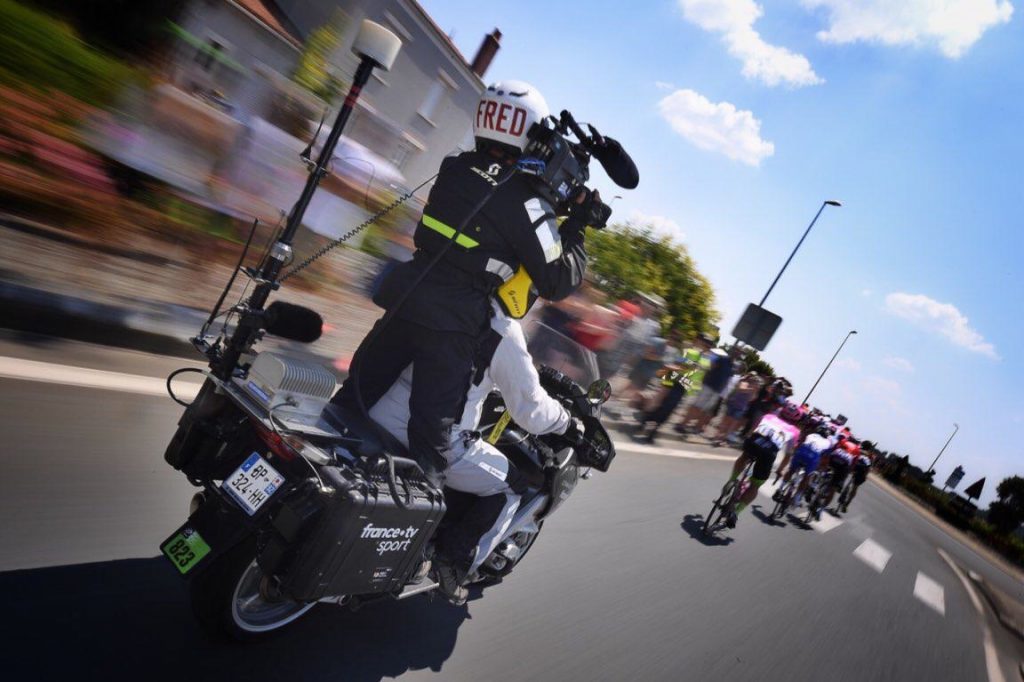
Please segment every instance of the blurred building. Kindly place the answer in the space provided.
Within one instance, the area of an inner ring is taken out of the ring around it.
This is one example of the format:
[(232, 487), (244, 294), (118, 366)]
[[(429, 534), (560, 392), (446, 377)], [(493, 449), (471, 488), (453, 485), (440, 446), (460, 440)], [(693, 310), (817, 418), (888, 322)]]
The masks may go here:
[[(485, 86), (483, 77), (499, 47), (500, 30), (485, 36), (476, 57), (469, 62), (415, 0), (268, 0), (193, 0), (184, 11), (176, 27), (180, 39), (167, 68), (174, 87), (247, 126), (254, 119), (271, 121), (297, 137), (308, 136), (322, 112), (324, 102), (291, 80), (311, 37), (324, 26), (336, 28), (337, 36), (329, 62), (330, 75), (346, 87), (359, 61), (350, 48), (363, 18), (386, 26), (404, 42), (391, 72), (374, 71), (345, 133), (398, 171), (408, 185), (414, 185), (433, 174), (446, 154), (472, 147), (471, 125), (477, 102)], [(297, 126), (286, 126), (278, 109), (284, 97), (297, 108), (288, 114)], [(335, 93), (331, 104), (334, 111), (345, 94)]]

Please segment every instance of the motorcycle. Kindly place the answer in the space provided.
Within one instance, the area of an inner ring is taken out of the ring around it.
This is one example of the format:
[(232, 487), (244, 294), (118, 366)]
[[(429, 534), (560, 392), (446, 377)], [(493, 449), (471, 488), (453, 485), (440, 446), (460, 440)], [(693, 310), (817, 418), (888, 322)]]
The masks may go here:
[[(364, 409), (354, 412), (328, 402), (337, 387), (332, 372), (293, 354), (254, 350), (267, 333), (306, 344), (319, 338), (323, 321), (313, 310), (268, 298), (291, 276), (410, 197), (429, 179), (303, 262), (293, 265), (292, 241), (321, 179), (326, 175), (340, 134), (374, 68), (389, 68), (400, 41), (383, 27), (365, 21), (353, 49), (362, 58), (350, 90), (315, 162), (310, 161), (312, 142), (302, 156), (311, 167), (307, 182), (284, 227), (254, 267), (243, 267), (256, 229), (254, 224), (233, 275), (193, 343), (210, 361), (204, 384), (191, 404), (174, 397), (171, 382), (183, 369), (168, 376), (168, 392), (186, 409), (165, 452), (165, 460), (199, 489), (191, 501), (188, 518), (159, 547), (188, 584), (193, 611), (203, 628), (240, 639), (255, 638), (293, 623), (320, 602), (357, 607), (377, 600), (409, 598), (438, 588), (429, 577), (434, 538), (440, 525), (457, 521), (459, 500), (434, 486), (398, 440), (373, 422)], [(588, 350), (547, 328), (532, 334), (532, 353), (544, 365), (540, 372), (544, 388), (585, 424), (583, 437), (572, 443), (556, 436), (533, 437), (512, 424), (497, 394), (489, 400), (488, 438), (525, 472), (530, 485), (507, 532), (470, 581), (498, 583), (517, 565), (536, 540), (543, 522), (570, 496), (579, 479), (594, 469), (606, 471), (616, 452), (598, 414), (611, 392), (607, 382), (597, 380), (597, 364)], [(543, 172), (567, 187), (561, 168), (584, 182), (590, 150), (623, 183), (635, 185), (635, 166), (614, 140), (584, 133), (564, 111), (561, 124), (548, 135), (576, 134), (571, 155), (520, 172)], [(220, 310), (239, 273), (248, 278), (252, 292), (234, 306)], [(221, 316), (225, 317), (219, 333), (210, 333)], [(471, 212), (456, 233), (468, 226)]]
[[(315, 399), (333, 395), (334, 380), (327, 371), (301, 359), (272, 351), (255, 355), (246, 374), (226, 381), (211, 376), (184, 416), (166, 454), (167, 461), (203, 489), (193, 498), (189, 519), (160, 546), (163, 553), (188, 581), (194, 614), (205, 628), (243, 639), (282, 628), (322, 602), (359, 606), (381, 598), (404, 599), (438, 587), (428, 576), (433, 550), (430, 539), (442, 524), (457, 522), (462, 505), (447, 506), (446, 499), (464, 494), (434, 489), (400, 443), (385, 437), (363, 416)], [(485, 405), (480, 431), (524, 474), (529, 486), (509, 528), (469, 581), (488, 585), (503, 581), (534, 544), (546, 519), (571, 495), (580, 478), (589, 478), (591, 468), (606, 471), (616, 451), (597, 414), (611, 393), (607, 382), (596, 378), (596, 362), (590, 351), (539, 323), (530, 331), (530, 349), (535, 358), (549, 362), (538, 367), (544, 389), (586, 424), (584, 441), (572, 443), (557, 435), (538, 437), (524, 432), (510, 419), (499, 392), (492, 393)]]

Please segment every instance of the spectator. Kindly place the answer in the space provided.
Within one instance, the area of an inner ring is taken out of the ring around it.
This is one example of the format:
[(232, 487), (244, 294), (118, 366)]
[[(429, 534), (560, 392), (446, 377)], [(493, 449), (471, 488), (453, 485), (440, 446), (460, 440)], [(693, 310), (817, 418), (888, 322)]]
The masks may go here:
[(692, 433), (702, 433), (717, 411), (719, 404), (733, 376), (734, 359), (737, 355), (738, 349), (735, 345), (729, 353), (721, 349), (716, 349), (707, 355), (709, 367), (703, 378), (701, 389), (683, 418), (677, 426), (677, 430), (684, 433), (690, 423), (695, 422)]
[[(712, 343), (708, 337), (702, 335), (695, 340), (694, 345), (683, 352), (681, 357), (662, 367), (657, 373), (662, 379), (662, 385), (665, 389), (657, 406), (650, 410), (642, 410), (638, 417), (638, 423), (632, 435), (635, 440), (648, 444), (654, 444), (658, 429), (667, 421), (689, 391), (699, 387), (701, 378), (706, 368), (703, 360)], [(648, 424), (652, 425), (648, 432), (647, 428)]]
[(712, 442), (716, 446), (728, 440), (739, 428), (750, 404), (756, 396), (762, 385), (762, 379), (757, 373), (749, 372), (739, 377), (726, 400), (726, 410), (725, 415), (719, 424)]
[(619, 365), (620, 369), (629, 367), (625, 388), (620, 387), (619, 397), (627, 402), (638, 396), (646, 387), (657, 371), (662, 366), (666, 340), (660, 336), (661, 328), (659, 319), (665, 303), (660, 297), (644, 294), (640, 300), (641, 312), (633, 321), (623, 334), (619, 350), (621, 357)]

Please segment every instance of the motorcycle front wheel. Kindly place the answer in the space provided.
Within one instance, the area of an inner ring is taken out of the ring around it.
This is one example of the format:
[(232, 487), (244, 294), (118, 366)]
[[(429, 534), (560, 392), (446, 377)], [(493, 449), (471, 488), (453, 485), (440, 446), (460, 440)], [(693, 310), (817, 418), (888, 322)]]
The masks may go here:
[(215, 636), (226, 635), (237, 640), (252, 640), (276, 631), (296, 620), (314, 607), (315, 603), (297, 602), (286, 598), (277, 591), (271, 578), (265, 576), (256, 561), (255, 541), (248, 539), (220, 557), (201, 574), (195, 577), (190, 584), (190, 593), (192, 610), (203, 629)]

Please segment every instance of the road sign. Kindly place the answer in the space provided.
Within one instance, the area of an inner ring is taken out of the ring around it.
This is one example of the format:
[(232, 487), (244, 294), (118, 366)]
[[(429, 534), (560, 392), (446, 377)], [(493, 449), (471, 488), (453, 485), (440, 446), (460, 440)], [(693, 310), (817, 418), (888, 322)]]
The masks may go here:
[(962, 467), (958, 465), (949, 476), (944, 486), (953, 490), (960, 483), (965, 473)]
[(747, 306), (745, 311), (733, 330), (732, 335), (740, 341), (762, 352), (782, 322), (781, 317), (752, 303)]
[(986, 478), (984, 476), (983, 478), (970, 485), (964, 492), (967, 497), (975, 499), (979, 498), (983, 490)]

